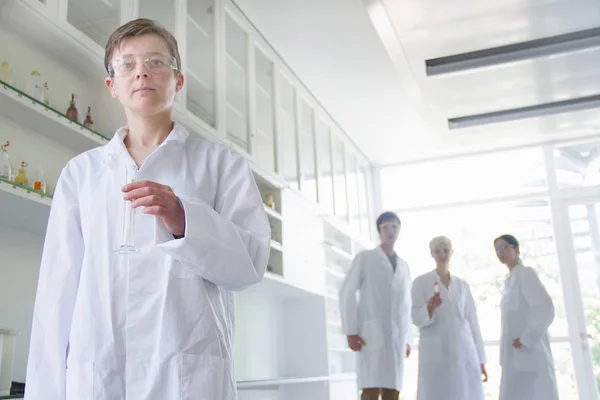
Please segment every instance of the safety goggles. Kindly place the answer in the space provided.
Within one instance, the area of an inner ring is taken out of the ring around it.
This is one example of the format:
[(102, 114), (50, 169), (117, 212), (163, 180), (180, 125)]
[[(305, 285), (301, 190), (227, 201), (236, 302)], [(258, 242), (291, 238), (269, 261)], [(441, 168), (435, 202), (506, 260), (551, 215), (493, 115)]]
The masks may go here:
[(126, 77), (133, 75), (140, 63), (143, 64), (148, 71), (153, 74), (160, 74), (179, 70), (176, 58), (172, 56), (160, 53), (151, 53), (140, 57), (132, 55), (124, 55), (111, 61), (108, 66), (109, 76)]

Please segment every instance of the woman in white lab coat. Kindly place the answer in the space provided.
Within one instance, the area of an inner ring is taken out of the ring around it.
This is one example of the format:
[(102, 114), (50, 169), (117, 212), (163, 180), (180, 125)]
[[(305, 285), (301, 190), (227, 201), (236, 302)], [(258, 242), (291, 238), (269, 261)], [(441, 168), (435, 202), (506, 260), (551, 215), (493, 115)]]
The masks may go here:
[(549, 338), (548, 329), (554, 318), (554, 308), (551, 298), (533, 268), (523, 266), (519, 257), (519, 243), (513, 235), (503, 235), (494, 240), (495, 251), (500, 261), (508, 267), (510, 273), (506, 280), (501, 302), (502, 330), (500, 349), (500, 363), (502, 367), (502, 374), (500, 392), (500, 400), (558, 400), (558, 392)]
[(451, 242), (447, 237), (440, 236), (433, 239), (430, 243), (431, 256), (436, 260), (436, 269), (415, 279), (412, 289), (412, 321), (420, 330), (418, 385), (417, 400), (484, 400), (482, 381), (487, 381), (486, 360), (484, 345), (480, 331), (475, 304), (468, 285), (464, 280), (450, 274), (449, 263), (453, 252)]
[[(235, 291), (259, 283), (264, 275), (269, 254), (270, 232), (260, 195), (247, 162), (228, 148), (196, 137), (171, 119), (174, 95), (183, 85), (176, 41), (170, 33), (152, 21), (140, 19), (127, 23), (111, 35), (106, 51), (107, 87), (124, 107), (128, 125), (118, 130), (109, 143), (76, 156), (63, 168), (53, 199), (43, 253), (34, 312), (25, 396), (26, 400), (180, 400), (233, 400), (237, 398), (233, 360)], [(123, 257), (116, 252), (121, 244), (125, 209), (136, 208), (133, 243), (139, 252)], [(139, 166), (136, 182), (125, 185), (125, 172), (127, 166)]]

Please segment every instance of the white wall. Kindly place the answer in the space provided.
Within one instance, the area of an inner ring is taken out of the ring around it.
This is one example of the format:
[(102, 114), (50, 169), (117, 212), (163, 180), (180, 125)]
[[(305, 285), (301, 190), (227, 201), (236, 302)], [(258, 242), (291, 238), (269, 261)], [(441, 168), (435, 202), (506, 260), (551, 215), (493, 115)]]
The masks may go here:
[(0, 326), (19, 331), (17, 336), (13, 381), (25, 382), (26, 363), (29, 346), (29, 338), (31, 330), (32, 314), (39, 270), (43, 240), (43, 238), (19, 231), (7, 229), (0, 227)]

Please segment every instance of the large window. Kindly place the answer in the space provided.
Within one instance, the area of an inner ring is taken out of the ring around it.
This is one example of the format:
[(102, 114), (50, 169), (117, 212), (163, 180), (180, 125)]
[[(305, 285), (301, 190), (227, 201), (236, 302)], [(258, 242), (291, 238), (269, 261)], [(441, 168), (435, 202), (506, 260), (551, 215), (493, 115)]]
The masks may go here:
[[(550, 328), (550, 332), (560, 397), (566, 399), (578, 398), (571, 344), (557, 252), (543, 148), (530, 148), (520, 150), (386, 168), (380, 170), (382, 205), (385, 210), (397, 210), (402, 221), (402, 229), (397, 248), (399, 253), (409, 264), (413, 279), (436, 268), (427, 244), (434, 237), (442, 234), (451, 238), (455, 252), (451, 264), (451, 272), (469, 283), (476, 303), (480, 324), (486, 347), (490, 382), (484, 385), (487, 399), (498, 399), (501, 371), (499, 364), (499, 341), (501, 333), (500, 308), (501, 293), (509, 270), (497, 260), (492, 241), (501, 234), (508, 233), (515, 235), (521, 243), (521, 253), (524, 264), (535, 268), (555, 304), (555, 319)], [(591, 185), (589, 175), (592, 168), (587, 167), (588, 175), (581, 175), (581, 171), (570, 175), (569, 187)], [(566, 179), (559, 176), (564, 166), (564, 150), (555, 154), (559, 187), (565, 187)], [(404, 394), (407, 399), (416, 399), (416, 379), (410, 378)], [(416, 369), (418, 365), (418, 347), (410, 363)], [(579, 149), (580, 153), (592, 152), (589, 147)]]
[(493, 240), (501, 234), (511, 233), (520, 240), (523, 262), (537, 270), (540, 277), (555, 302), (556, 318), (550, 329), (552, 335), (558, 337), (568, 337), (567, 325), (557, 258), (554, 243), (550, 208), (546, 199), (513, 203), (489, 204), (405, 213), (401, 213), (402, 230), (398, 245), (398, 252), (409, 263), (413, 279), (436, 268), (430, 254), (428, 244), (434, 236), (447, 235), (452, 241), (455, 252), (451, 264), (451, 272), (469, 283), (477, 305), (484, 340), (495, 341), (500, 338), (500, 304), (502, 288), (508, 272), (506, 267), (497, 260), (493, 246)]
[(543, 152), (539, 147), (514, 151), (465, 157), (398, 166), (381, 169), (381, 187), (382, 205), (384, 209), (402, 209), (446, 203), (475, 200), (514, 195), (540, 192), (547, 189)]
[(600, 142), (593, 142), (591, 143), (571, 144), (555, 148), (554, 153), (557, 176), (559, 187), (564, 188), (586, 186), (595, 186), (600, 184)]

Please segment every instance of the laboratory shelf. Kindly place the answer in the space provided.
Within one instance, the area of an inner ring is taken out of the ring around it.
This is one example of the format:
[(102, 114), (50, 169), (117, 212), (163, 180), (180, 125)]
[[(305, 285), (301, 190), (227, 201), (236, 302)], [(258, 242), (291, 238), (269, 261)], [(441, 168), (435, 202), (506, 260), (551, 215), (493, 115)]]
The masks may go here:
[(317, 296), (321, 296), (321, 294), (302, 289), (286, 281), (284, 278), (277, 274), (269, 272), (266, 272), (263, 280), (260, 284), (252, 286), (244, 291), (245, 293), (252, 294), (263, 295), (269, 297), (296, 297)]
[(281, 214), (269, 207), (265, 205), (264, 208), (267, 215), (277, 220), (281, 221), (282, 219), (282, 218)]
[(320, 376), (316, 377), (290, 378), (267, 380), (239, 381), (238, 380), (237, 385), (238, 389), (260, 389), (262, 390), (267, 389), (276, 388), (282, 385), (301, 384), (319, 382), (325, 382), (330, 380), (330, 376)]
[(31, 188), (19, 185), (0, 178), (0, 226), (24, 231), (38, 235), (45, 235), (50, 210), (51, 200), (50, 196), (43, 194)]
[(271, 248), (272, 249), (281, 252), (283, 252), (283, 248), (281, 244), (273, 240), (272, 240), (270, 244)]
[(13, 121), (17, 124), (57, 142), (74, 151), (78, 154), (85, 151), (106, 143), (110, 140), (101, 134), (67, 118), (64, 114), (42, 103), (16, 88), (0, 80), (0, 115)]

